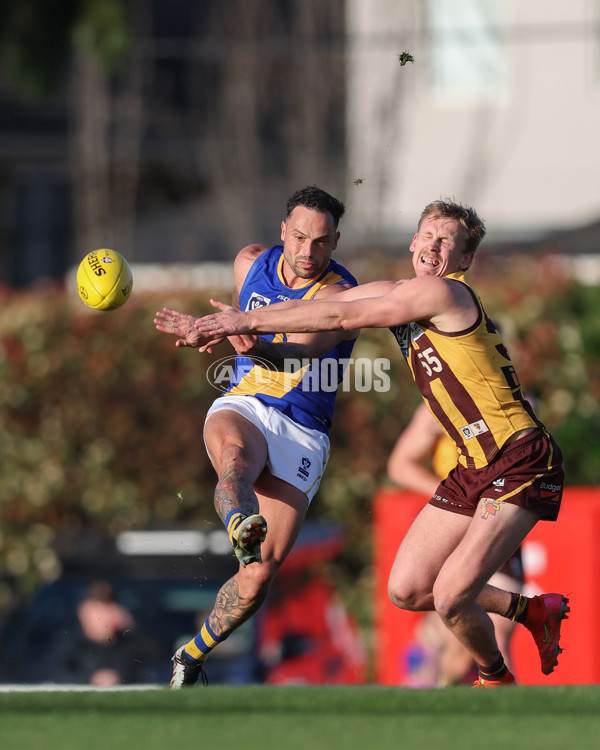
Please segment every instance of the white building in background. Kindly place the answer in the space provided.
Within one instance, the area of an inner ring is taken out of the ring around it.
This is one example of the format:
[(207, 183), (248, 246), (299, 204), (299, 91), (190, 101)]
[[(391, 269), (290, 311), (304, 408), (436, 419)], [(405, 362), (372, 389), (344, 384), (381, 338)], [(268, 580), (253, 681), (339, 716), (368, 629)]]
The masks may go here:
[[(346, 192), (345, 238), (396, 240), (412, 234), (423, 206), (434, 199), (449, 197), (474, 206), (486, 222), (490, 241), (534, 239), (553, 231), (589, 224), (600, 219), (600, 0), (347, 0), (348, 70), (348, 186)], [(407, 50), (415, 59), (401, 66), (398, 55)]]

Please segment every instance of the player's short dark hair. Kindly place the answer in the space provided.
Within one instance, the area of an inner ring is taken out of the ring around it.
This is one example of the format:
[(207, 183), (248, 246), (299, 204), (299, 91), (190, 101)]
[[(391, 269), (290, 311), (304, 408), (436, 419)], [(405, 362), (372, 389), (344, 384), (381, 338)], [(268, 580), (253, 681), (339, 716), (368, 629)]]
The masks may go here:
[(286, 207), (286, 216), (289, 217), (296, 206), (303, 206), (324, 213), (328, 212), (332, 217), (336, 228), (345, 211), (345, 207), (343, 203), (325, 191), (314, 185), (312, 186), (307, 186), (297, 191), (288, 199)]
[(477, 214), (473, 208), (462, 205), (452, 200), (437, 200), (427, 205), (423, 210), (419, 220), (418, 227), (420, 230), (421, 225), (425, 219), (430, 217), (437, 218), (447, 218), (457, 220), (466, 231), (468, 236), (465, 245), (465, 252), (472, 252), (474, 253), (486, 234), (486, 229), (483, 221)]

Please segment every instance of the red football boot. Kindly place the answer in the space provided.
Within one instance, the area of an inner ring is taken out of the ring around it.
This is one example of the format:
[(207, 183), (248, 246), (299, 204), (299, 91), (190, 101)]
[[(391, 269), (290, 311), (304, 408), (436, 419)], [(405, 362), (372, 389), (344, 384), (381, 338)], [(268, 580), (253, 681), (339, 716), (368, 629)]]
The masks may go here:
[(568, 619), (567, 614), (570, 610), (568, 603), (568, 598), (558, 593), (549, 593), (532, 597), (529, 601), (525, 626), (531, 633), (537, 646), (540, 656), (542, 672), (547, 675), (553, 672), (558, 663), (558, 656), (562, 651), (559, 645), (561, 625), (563, 619)]
[(474, 682), (472, 688), (492, 688), (517, 684), (514, 677), (508, 669), (505, 674), (500, 679), (493, 679), (483, 678), (480, 676)]

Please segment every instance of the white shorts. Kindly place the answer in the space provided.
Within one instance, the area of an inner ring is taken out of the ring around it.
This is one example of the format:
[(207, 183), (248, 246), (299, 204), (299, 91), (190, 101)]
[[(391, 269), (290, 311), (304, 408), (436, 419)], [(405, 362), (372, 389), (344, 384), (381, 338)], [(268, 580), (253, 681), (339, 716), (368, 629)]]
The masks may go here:
[(272, 475), (290, 484), (305, 493), (310, 503), (317, 491), (329, 458), (330, 448), (329, 438), (323, 433), (300, 425), (274, 408), (267, 406), (253, 396), (238, 396), (232, 395), (218, 398), (212, 405), (206, 415), (206, 421), (217, 411), (226, 410), (234, 411), (250, 421), (263, 435), (267, 444), (268, 453), (266, 465)]

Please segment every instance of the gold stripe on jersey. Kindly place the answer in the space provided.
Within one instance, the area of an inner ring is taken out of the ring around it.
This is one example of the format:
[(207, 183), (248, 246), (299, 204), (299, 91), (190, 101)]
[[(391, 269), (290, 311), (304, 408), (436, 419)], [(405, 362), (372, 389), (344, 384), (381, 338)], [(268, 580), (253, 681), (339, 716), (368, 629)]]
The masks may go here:
[[(460, 462), (468, 468), (480, 468), (487, 465), (509, 438), (520, 430), (539, 426), (523, 396), (512, 362), (494, 325), (487, 317), (478, 297), (470, 290), (480, 309), (479, 319), (470, 329), (456, 333), (444, 333), (434, 328), (416, 325), (411, 326), (410, 356), (409, 361), (413, 376), (432, 412), (457, 446)], [(464, 274), (460, 273), (447, 277), (464, 283)]]
[(228, 392), (229, 395), (252, 395), (261, 394), (281, 398), (287, 393), (294, 389), (301, 381), (310, 365), (310, 360), (309, 363), (295, 372), (285, 372), (269, 370), (265, 368), (255, 365), (236, 386), (232, 387)]
[[(258, 393), (274, 397), (281, 398), (296, 387), (301, 381), (310, 363), (293, 373), (273, 371), (257, 366), (253, 367), (236, 386), (232, 387), (228, 392), (231, 395), (254, 395)], [(307, 300), (313, 298), (322, 288), (344, 281), (343, 277), (334, 271), (330, 271), (320, 280), (316, 282), (309, 280), (310, 287), (301, 299)], [(277, 333), (272, 340), (275, 343), (286, 341), (288, 334)], [(278, 273), (281, 277), (280, 271), (283, 260), (283, 253), (278, 266)]]
[(304, 295), (302, 299), (311, 299), (322, 289), (328, 286), (334, 285), (345, 280), (342, 276), (333, 271), (329, 271), (322, 279), (315, 283), (311, 289)]

